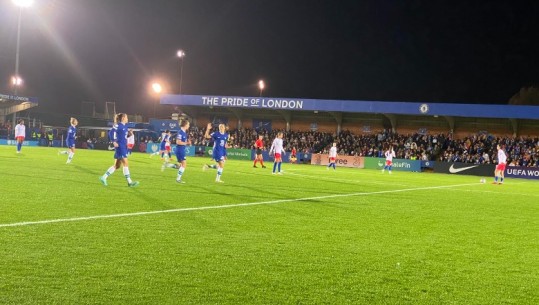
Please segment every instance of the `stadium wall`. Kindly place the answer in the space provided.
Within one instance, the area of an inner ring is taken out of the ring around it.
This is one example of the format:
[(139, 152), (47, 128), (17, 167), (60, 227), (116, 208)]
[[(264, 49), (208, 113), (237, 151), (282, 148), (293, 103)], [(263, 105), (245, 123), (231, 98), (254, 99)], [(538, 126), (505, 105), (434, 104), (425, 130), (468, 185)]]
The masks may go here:
[[(228, 124), (227, 124), (229, 128), (229, 129), (233, 130), (231, 129), (237, 129), (238, 125), (238, 123), (237, 119), (233, 118), (230, 118), (229, 116), (228, 120)], [(243, 125), (243, 120), (242, 123)]]
[[(252, 128), (253, 123), (251, 118), (248, 119), (246, 118), (242, 120), (242, 127), (245, 128)], [(236, 126), (237, 128), (237, 123)], [(232, 127), (231, 128), (232, 130)]]
[(527, 120), (519, 120), (518, 123), (519, 124), (518, 128), (519, 132), (518, 131), (518, 136), (523, 136), (538, 137), (539, 135), (539, 126), (537, 126), (537, 121)]
[(275, 129), (286, 130), (286, 121), (284, 119), (278, 120), (280, 119), (273, 119), (272, 122), (272, 129)]
[(313, 130), (321, 132), (335, 133), (337, 129), (337, 125), (335, 121), (319, 120), (306, 121), (306, 120), (297, 120), (291, 122), (291, 130), (296, 131), (300, 131), (304, 132)]
[[(517, 128), (517, 136), (539, 136), (539, 121), (522, 119), (514, 121), (507, 119), (472, 118), (455, 117), (453, 125), (453, 133), (458, 139), (482, 132), (497, 136), (505, 136), (512, 137), (514, 133), (513, 123)], [(451, 129), (448, 119), (443, 117), (427, 116), (396, 116), (396, 132), (403, 134), (415, 133), (425, 131), (429, 134), (449, 133)], [(341, 131), (348, 130), (356, 134), (368, 135), (377, 133), (384, 129), (391, 129), (391, 124), (388, 118), (379, 114), (366, 115), (350, 114), (342, 113)], [(335, 133), (337, 129), (337, 123), (334, 117), (322, 112), (315, 115), (291, 115), (290, 129), (294, 131), (309, 131), (314, 129), (321, 132)], [(285, 119), (274, 114), (265, 116), (258, 114), (244, 113), (241, 124), (245, 128), (252, 128), (253, 118), (271, 120), (273, 129), (286, 130), (286, 123)], [(230, 129), (236, 129), (238, 125), (238, 120), (235, 116), (228, 113), (218, 112), (210, 114), (206, 113), (197, 116), (196, 124), (200, 128), (205, 128), (206, 124), (217, 118), (225, 118)]]
[(455, 123), (454, 134), (459, 138), (467, 136), (471, 134), (476, 134), (479, 132), (486, 132), (493, 135), (498, 136), (513, 136), (513, 130), (511, 124), (509, 120), (498, 120), (478, 118), (459, 118)]

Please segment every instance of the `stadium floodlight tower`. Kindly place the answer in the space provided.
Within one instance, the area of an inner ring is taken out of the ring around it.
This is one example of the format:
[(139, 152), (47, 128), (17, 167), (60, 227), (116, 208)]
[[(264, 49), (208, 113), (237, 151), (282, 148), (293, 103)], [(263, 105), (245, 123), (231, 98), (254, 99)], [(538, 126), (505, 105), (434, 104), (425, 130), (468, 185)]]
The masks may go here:
[[(19, 7), (18, 24), (17, 33), (16, 52), (15, 71), (15, 75), (11, 82), (14, 86), (14, 95), (18, 95), (18, 87), (22, 84), (22, 80), (19, 74), (19, 65), (20, 43), (20, 39), (22, 12), (23, 8), (27, 8), (33, 5), (34, 0), (11, 0), (15, 5)], [(19, 81), (14, 82), (13, 79), (21, 80)]]
[(259, 95), (261, 98), (262, 94), (262, 93), (265, 87), (265, 82), (263, 80), (259, 80), (258, 85), (260, 91), (260, 95)]
[(157, 101), (158, 102), (154, 103), (154, 111), (153, 115), (155, 119), (156, 113), (156, 103), (159, 102), (160, 94), (161, 93), (163, 88), (162, 88), (161, 84), (157, 82), (153, 82), (151, 86), (153, 91), (157, 96)]

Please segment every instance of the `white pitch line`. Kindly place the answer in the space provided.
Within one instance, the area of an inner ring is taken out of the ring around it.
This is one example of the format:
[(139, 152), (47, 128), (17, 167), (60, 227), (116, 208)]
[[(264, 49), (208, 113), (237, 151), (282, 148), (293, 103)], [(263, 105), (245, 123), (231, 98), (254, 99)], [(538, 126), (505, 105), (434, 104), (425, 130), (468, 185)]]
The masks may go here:
[(342, 197), (362, 196), (393, 193), (415, 191), (450, 188), (473, 185), (477, 185), (480, 183), (469, 183), (465, 184), (425, 187), (391, 190), (371, 192), (362, 192), (343, 194), (339, 194), (301, 198), (276, 200), (268, 201), (245, 203), (223, 205), (173, 209), (152, 211), (127, 213), (104, 215), (100, 215), (81, 217), (65, 218), (37, 221), (29, 221), (13, 223), (0, 224), (0, 228), (7, 227), (17, 227), (44, 224), (83, 221), (91, 220), (139, 216), (168, 213), (217, 209), (240, 207), (262, 205), (266, 205), (279, 203), (303, 201), (326, 199)]

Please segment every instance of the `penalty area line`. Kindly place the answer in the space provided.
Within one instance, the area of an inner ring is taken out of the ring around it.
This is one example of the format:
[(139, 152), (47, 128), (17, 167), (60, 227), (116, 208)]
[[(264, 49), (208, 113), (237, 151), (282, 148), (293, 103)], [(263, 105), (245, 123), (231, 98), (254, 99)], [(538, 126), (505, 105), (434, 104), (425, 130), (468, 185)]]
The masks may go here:
[(439, 186), (422, 187), (380, 191), (370, 192), (362, 192), (342, 194), (338, 194), (319, 196), (301, 198), (276, 200), (257, 202), (243, 203), (222, 205), (185, 208), (138, 212), (103, 215), (101, 215), (55, 219), (36, 221), (27, 221), (21, 222), (0, 224), (0, 228), (9, 227), (17, 227), (34, 225), (59, 223), (85, 221), (103, 219), (130, 217), (169, 213), (175, 213), (193, 211), (197, 211), (217, 209), (231, 208), (251, 206), (276, 204), (280, 203), (305, 201), (347, 197), (386, 194), (404, 192), (452, 188), (466, 186), (477, 185), (480, 183), (466, 183), (468, 184), (463, 184)]

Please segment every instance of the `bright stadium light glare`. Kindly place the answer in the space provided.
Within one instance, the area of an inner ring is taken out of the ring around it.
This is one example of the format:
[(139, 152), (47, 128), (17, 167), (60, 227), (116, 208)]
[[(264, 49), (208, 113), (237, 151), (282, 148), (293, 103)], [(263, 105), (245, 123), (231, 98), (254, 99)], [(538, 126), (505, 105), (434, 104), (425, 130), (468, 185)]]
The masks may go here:
[(34, 2), (34, 0), (12, 0), (12, 1), (15, 5), (20, 7), (24, 7), (24, 8), (32, 6)]
[(17, 76), (13, 76), (11, 79), (11, 82), (13, 86), (21, 86), (23, 82), (23, 79)]
[(182, 50), (178, 50), (177, 53), (177, 57), (182, 58), (187, 54)]
[(161, 84), (155, 82), (155, 83), (152, 84), (152, 88), (155, 93), (160, 93), (162, 92), (162, 88)]
[(260, 92), (259, 96), (262, 97), (262, 93), (265, 87), (265, 82), (263, 80), (259, 80), (258, 85), (260, 91), (258, 92)]
[(155, 119), (156, 115), (156, 104), (159, 103), (159, 96), (163, 89), (162, 85), (158, 82), (153, 82), (151, 85), (152, 91), (157, 95), (157, 99), (155, 103), (153, 103), (153, 116)]

